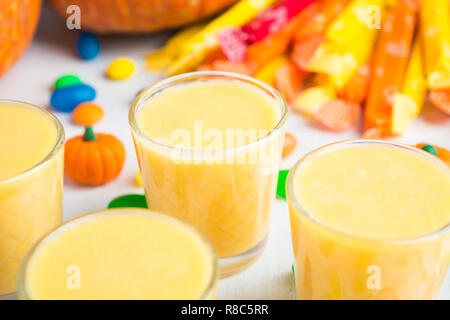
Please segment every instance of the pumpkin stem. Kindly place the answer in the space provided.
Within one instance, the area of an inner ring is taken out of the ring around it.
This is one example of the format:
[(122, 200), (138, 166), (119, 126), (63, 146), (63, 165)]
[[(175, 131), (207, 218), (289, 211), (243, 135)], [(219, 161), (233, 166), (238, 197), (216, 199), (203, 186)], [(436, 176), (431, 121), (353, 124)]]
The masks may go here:
[(96, 137), (95, 135), (92, 127), (89, 126), (85, 128), (85, 132), (83, 138), (83, 140), (87, 142), (92, 141), (96, 141)]

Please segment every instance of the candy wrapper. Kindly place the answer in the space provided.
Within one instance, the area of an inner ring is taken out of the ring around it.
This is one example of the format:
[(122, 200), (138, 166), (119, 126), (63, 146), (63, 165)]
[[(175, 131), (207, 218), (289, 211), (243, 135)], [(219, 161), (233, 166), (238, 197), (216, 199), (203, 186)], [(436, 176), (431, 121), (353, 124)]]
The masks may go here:
[(331, 78), (333, 83), (338, 89), (342, 89), (359, 68), (362, 65), (369, 59), (377, 33), (377, 28), (368, 26), (372, 12), (370, 8), (377, 8), (381, 11), (384, 7), (384, 1), (380, 0), (353, 0), (327, 29), (325, 41), (319, 46), (306, 66), (306, 70), (313, 72), (328, 74)]
[(401, 91), (395, 94), (392, 112), (392, 126), (391, 130), (394, 135), (402, 135), (410, 122), (418, 115), (422, 108), (426, 92), (426, 83), (424, 75), (424, 70), (422, 61), (422, 57), (419, 39), (416, 39), (411, 56), (409, 61), (403, 86)]
[(365, 120), (365, 129), (376, 128), (380, 136), (388, 136), (392, 135), (392, 108), (396, 93), (401, 91), (406, 71), (415, 25), (416, 6), (412, 5), (406, 1), (400, 0), (389, 9), (386, 20), (383, 25), (375, 50), (371, 83), (366, 105)]
[(275, 0), (241, 0), (230, 9), (208, 24), (198, 32), (184, 42), (180, 49), (178, 57), (170, 64), (166, 72), (167, 76), (180, 73), (194, 69), (203, 62), (207, 55), (213, 51), (219, 46), (218, 35), (224, 28), (231, 27), (241, 27), (275, 2)]
[(222, 49), (229, 61), (234, 62), (240, 62), (246, 59), (247, 45), (260, 41), (266, 37), (278, 31), (284, 26), (294, 17), (298, 15), (301, 11), (315, 1), (313, 0), (285, 0), (279, 4), (263, 12), (258, 17), (248, 24), (239, 29), (237, 28), (226, 28), (218, 34), (218, 38)]
[(433, 90), (450, 89), (450, 8), (448, 0), (423, 0), (420, 9), (420, 13), (422, 37), (422, 44), (424, 52), (427, 78), (429, 88)]

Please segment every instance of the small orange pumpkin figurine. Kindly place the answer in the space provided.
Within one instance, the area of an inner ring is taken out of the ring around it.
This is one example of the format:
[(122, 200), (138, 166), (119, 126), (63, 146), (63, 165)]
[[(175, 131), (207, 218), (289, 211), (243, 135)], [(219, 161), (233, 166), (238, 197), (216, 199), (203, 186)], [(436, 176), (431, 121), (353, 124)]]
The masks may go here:
[(78, 183), (90, 185), (97, 185), (104, 184), (116, 178), (121, 171), (125, 161), (125, 149), (123, 145), (117, 138), (112, 135), (99, 133), (95, 135), (92, 127), (86, 127), (84, 135), (74, 137), (67, 141), (65, 147), (65, 171), (70, 178)]

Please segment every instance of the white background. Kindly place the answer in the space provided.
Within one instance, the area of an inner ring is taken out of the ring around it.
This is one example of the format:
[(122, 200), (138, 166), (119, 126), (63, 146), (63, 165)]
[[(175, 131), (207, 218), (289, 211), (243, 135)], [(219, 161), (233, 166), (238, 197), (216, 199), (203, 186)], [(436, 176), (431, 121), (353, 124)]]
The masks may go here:
[[(110, 200), (120, 195), (130, 193), (144, 193), (135, 183), (135, 175), (138, 168), (127, 120), (127, 115), (130, 104), (137, 92), (162, 78), (161, 74), (145, 71), (144, 54), (162, 45), (167, 38), (167, 33), (144, 36), (101, 36), (102, 51), (97, 59), (89, 62), (83, 61), (76, 55), (75, 46), (77, 32), (66, 30), (64, 21), (58, 18), (49, 8), (45, 8), (42, 16), (37, 34), (30, 48), (18, 63), (0, 81), (0, 98), (21, 100), (43, 107), (48, 107), (53, 82), (61, 75), (67, 73), (76, 73), (87, 83), (95, 87), (97, 94), (96, 102), (103, 106), (106, 117), (94, 128), (98, 132), (113, 133), (123, 141), (127, 150), (127, 160), (124, 169), (118, 179), (108, 185), (97, 187), (86, 187), (75, 184), (66, 177), (64, 193), (64, 219), (67, 220), (88, 212), (105, 209)], [(291, 249), (288, 210), (285, 201), (276, 200), (273, 210), (273, 215), (269, 240), (265, 253), (252, 267), (239, 275), (219, 281), (218, 298), (223, 299), (295, 299), (295, 285), (291, 268), (293, 260)], [(361, 126), (345, 133), (337, 134), (324, 131), (307, 122), (298, 115), (291, 113), (288, 122), (288, 130), (297, 137), (298, 147), (293, 155), (283, 161), (282, 168), (289, 168), (304, 154), (322, 145), (341, 140), (360, 137)], [(418, 118), (414, 121), (405, 135), (398, 140), (407, 143), (430, 142), (450, 149), (450, 118), (437, 111), (432, 106), (427, 106)], [(128, 80), (119, 82), (108, 81), (104, 76), (104, 71), (111, 60), (121, 54), (134, 58), (138, 66), (136, 74)], [(69, 114), (55, 113), (63, 123), (68, 138), (82, 133), (83, 129), (73, 124)], [(441, 298), (450, 299), (450, 276), (448, 276), (441, 292)]]

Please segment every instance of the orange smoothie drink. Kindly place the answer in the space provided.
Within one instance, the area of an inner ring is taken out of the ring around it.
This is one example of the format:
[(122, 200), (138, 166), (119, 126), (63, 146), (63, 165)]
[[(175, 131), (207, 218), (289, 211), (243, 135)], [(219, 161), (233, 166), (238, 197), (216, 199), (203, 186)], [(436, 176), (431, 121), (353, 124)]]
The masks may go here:
[(295, 264), (297, 295), (298, 299), (431, 299), (437, 296), (449, 265), (450, 255), (450, 168), (437, 158), (419, 149), (391, 142), (372, 140), (353, 140), (329, 145), (312, 152), (299, 161), (290, 172), (287, 183), (287, 189)]
[(149, 208), (178, 218), (198, 227), (211, 241), (220, 259), (221, 277), (231, 275), (247, 267), (262, 252), (269, 226), (270, 214), (275, 192), (286, 119), (286, 107), (280, 95), (272, 88), (254, 79), (229, 73), (211, 72), (196, 72), (167, 79), (144, 91), (135, 101), (129, 116)]
[(189, 226), (170, 217), (141, 209), (120, 208), (85, 215), (68, 222), (49, 234), (30, 250), (22, 265), (19, 280), (19, 297), (23, 299), (145, 299), (214, 299), (217, 280), (217, 261), (212, 247), (205, 237)]
[(20, 263), (29, 248), (43, 235), (60, 224), (62, 217), (63, 154), (64, 132), (60, 122), (47, 111), (25, 103), (4, 100), (0, 100), (0, 296), (10, 294), (16, 291), (17, 274)]

